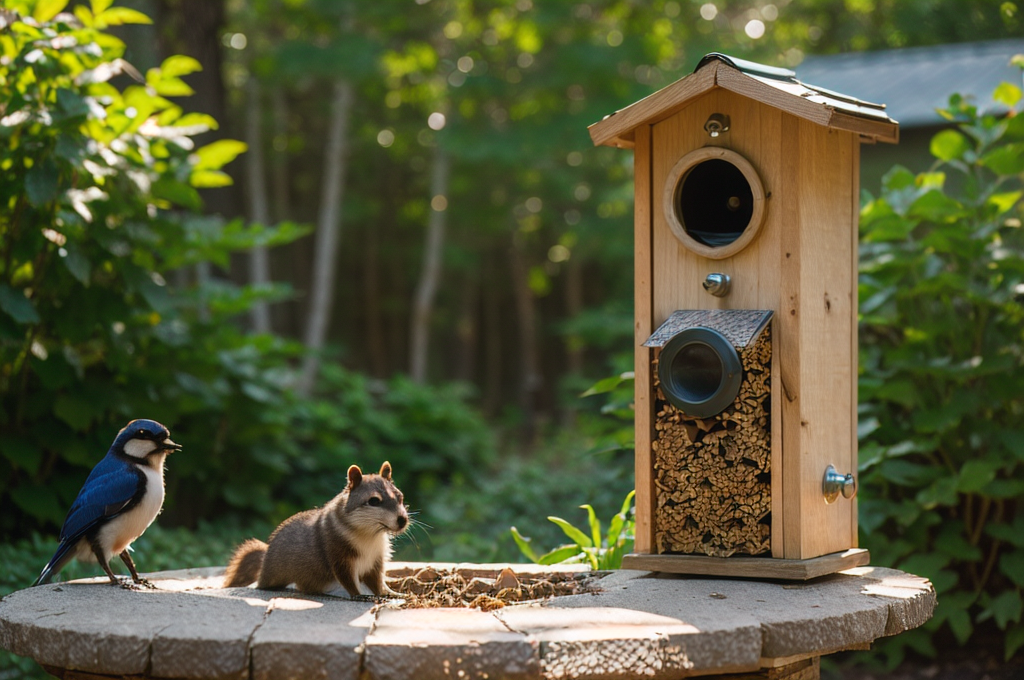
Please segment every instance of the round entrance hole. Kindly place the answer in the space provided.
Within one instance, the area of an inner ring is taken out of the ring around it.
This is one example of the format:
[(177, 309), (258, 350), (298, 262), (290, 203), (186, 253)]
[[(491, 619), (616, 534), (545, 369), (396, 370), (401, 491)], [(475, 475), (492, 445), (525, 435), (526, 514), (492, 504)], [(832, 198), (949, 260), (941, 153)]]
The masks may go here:
[(757, 172), (746, 159), (731, 150), (717, 147), (704, 147), (685, 155), (676, 163), (666, 180), (663, 209), (667, 221), (675, 236), (691, 251), (711, 259), (722, 259), (738, 252), (754, 239), (763, 221), (765, 192)]
[(701, 162), (690, 170), (682, 179), (677, 196), (677, 207), (684, 230), (696, 241), (712, 247), (727, 246), (740, 238), (749, 225), (753, 210), (753, 194), (749, 183), (737, 167), (725, 160), (712, 159)]
[(742, 380), (742, 369), (738, 353), (729, 341), (718, 332), (708, 328), (699, 327), (685, 330), (670, 339), (662, 350), (659, 360), (658, 375), (665, 398), (683, 412), (693, 417), (706, 418), (720, 413), (736, 399)]

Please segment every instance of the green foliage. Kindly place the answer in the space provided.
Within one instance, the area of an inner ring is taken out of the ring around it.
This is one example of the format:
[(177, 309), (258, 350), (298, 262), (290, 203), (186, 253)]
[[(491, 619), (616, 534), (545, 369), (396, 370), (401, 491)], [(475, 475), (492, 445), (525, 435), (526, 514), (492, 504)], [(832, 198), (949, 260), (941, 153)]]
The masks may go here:
[[(205, 117), (190, 116), (160, 94), (183, 94), (177, 76), (199, 67), (192, 59), (172, 57), (146, 75), (145, 84), (132, 84), (120, 91), (109, 82), (117, 74), (139, 75), (122, 58), (124, 44), (99, 28), (139, 18), (100, 2), (76, 8), (76, 17), (58, 12), (66, 2), (35, 2), (34, 21), (16, 19), (0, 37), (0, 101), (5, 102), (0, 127), (0, 443), (0, 501), (4, 506), (0, 535), (10, 536), (59, 525), (84, 476), (127, 420), (145, 415), (163, 421), (197, 452), (223, 449), (222, 456), (183, 455), (170, 466), (185, 474), (172, 476), (169, 487), (190, 485), (180, 478), (192, 471), (206, 488), (197, 500), (201, 509), (233, 469), (246, 466), (249, 455), (240, 443), (261, 439), (274, 421), (256, 414), (283, 389), (282, 364), (296, 349), (274, 338), (247, 338), (229, 320), (259, 296), (281, 296), (281, 289), (260, 292), (211, 281), (189, 286), (185, 266), (213, 261), (226, 264), (232, 251), (302, 232), (290, 225), (274, 230), (193, 217), (186, 210), (200, 205), (191, 180), (197, 171), (215, 172), (238, 151), (237, 144), (222, 152), (223, 142), (196, 150), (192, 137), (216, 125)], [(248, 507), (262, 500), (257, 492)]]
[[(906, 646), (934, 655), (930, 635), (945, 625), (962, 645), (971, 639), (977, 625), (990, 620), (1004, 633), (1007, 660), (1024, 645), (1024, 625), (1021, 620), (1024, 565), (1024, 264), (1024, 232), (1021, 228), (1024, 124), (1018, 87), (1003, 85), (995, 94), (1005, 105), (1015, 107), (1005, 118), (980, 114), (974, 105), (955, 95), (944, 115), (960, 125), (935, 135), (930, 147), (937, 160), (931, 171), (916, 176), (899, 166), (886, 175), (880, 198), (870, 199), (862, 209), (861, 298), (860, 460), (862, 540), (877, 564), (895, 566), (931, 579), (940, 597), (936, 615), (924, 629), (900, 636), (886, 647), (892, 663), (898, 663)], [(962, 189), (955, 195), (945, 187), (948, 172)]]
[[(467, 394), (459, 388), (426, 388), (401, 379), (378, 383), (336, 367), (326, 370), (313, 398), (298, 398), (290, 388), (302, 347), (276, 337), (244, 334), (236, 320), (257, 300), (287, 297), (286, 287), (239, 287), (206, 272), (227, 268), (234, 252), (286, 243), (309, 231), (291, 222), (268, 227), (193, 215), (201, 205), (196, 186), (214, 186), (230, 179), (220, 170), (246, 147), (227, 139), (196, 149), (191, 137), (217, 125), (208, 115), (188, 114), (165, 96), (185, 96), (190, 90), (180, 78), (200, 68), (192, 58), (172, 56), (142, 77), (122, 59), (124, 44), (99, 28), (132, 18), (104, 2), (75, 6), (75, 18), (59, 12), (63, 3), (7, 3), (45, 18), (43, 23), (16, 19), (0, 36), (0, 206), (0, 499), (0, 537), (15, 538), (57, 529), (87, 473), (128, 419), (147, 416), (165, 423), (185, 449), (168, 462), (168, 499), (161, 522), (194, 526), (203, 519), (225, 515), (278, 519), (334, 496), (344, 484), (345, 469), (354, 462), (374, 471), (387, 458), (412, 504), (458, 469), (483, 464), (493, 458), (493, 443), (480, 418), (465, 405)], [(121, 72), (140, 82), (119, 90), (108, 81)]]
[(588, 504), (579, 506), (587, 511), (589, 535), (560, 517), (548, 516), (548, 520), (560, 528), (571, 541), (541, 555), (537, 555), (532, 546), (532, 539), (522, 536), (515, 526), (511, 527), (511, 533), (522, 554), (533, 562), (545, 565), (584, 562), (596, 570), (616, 569), (621, 567), (623, 557), (632, 547), (636, 521), (630, 517), (635, 491), (630, 491), (623, 502), (620, 511), (610, 520), (607, 534), (603, 536), (601, 524), (593, 507)]

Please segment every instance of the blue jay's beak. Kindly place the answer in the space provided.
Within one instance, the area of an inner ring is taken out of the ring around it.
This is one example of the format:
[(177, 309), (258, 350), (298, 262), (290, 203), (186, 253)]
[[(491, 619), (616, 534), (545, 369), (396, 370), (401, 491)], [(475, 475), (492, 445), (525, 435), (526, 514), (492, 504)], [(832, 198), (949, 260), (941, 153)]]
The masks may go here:
[(160, 450), (165, 451), (174, 451), (176, 452), (181, 450), (182, 446), (176, 443), (169, 438), (167, 438), (160, 443)]

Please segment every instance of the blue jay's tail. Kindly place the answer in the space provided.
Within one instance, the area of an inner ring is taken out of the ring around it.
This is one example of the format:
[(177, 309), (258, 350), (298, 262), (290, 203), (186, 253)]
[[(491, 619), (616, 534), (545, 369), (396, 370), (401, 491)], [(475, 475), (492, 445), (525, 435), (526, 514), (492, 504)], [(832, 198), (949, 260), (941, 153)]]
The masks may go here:
[(32, 585), (33, 587), (38, 585), (50, 583), (63, 567), (72, 557), (70, 553), (71, 544), (67, 543), (63, 543), (59, 547), (57, 551), (42, 571), (40, 575)]
[(39, 576), (32, 585), (34, 587), (43, 584), (47, 584), (51, 582), (54, 574), (54, 570), (52, 569), (51, 565), (48, 564), (43, 570)]

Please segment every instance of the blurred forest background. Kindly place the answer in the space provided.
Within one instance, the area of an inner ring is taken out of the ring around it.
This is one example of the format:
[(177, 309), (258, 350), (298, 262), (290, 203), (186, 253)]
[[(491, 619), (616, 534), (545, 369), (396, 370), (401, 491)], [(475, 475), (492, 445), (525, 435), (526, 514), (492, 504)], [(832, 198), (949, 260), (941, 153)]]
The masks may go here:
[[(615, 514), (632, 485), (632, 155), (591, 145), (586, 126), (690, 72), (704, 53), (715, 51), (798, 70), (804, 56), (1016, 37), (1024, 32), (1020, 3), (994, 0), (595, 0), (587, 2), (524, 0), (99, 0), (0, 0), (0, 559), (0, 593), (28, 585), (48, 558), (64, 514), (89, 470), (129, 418), (159, 419), (186, 448), (168, 461), (168, 499), (160, 519), (136, 545), (140, 569), (223, 563), (233, 543), (336, 494), (350, 462), (375, 470), (385, 458), (423, 524), (398, 545), (398, 559), (521, 560), (508, 528), (514, 524), (546, 549), (560, 542), (544, 515), (586, 520), (578, 505), (591, 502), (602, 519)], [(861, 527), (876, 564), (898, 566), (933, 579), (943, 604), (928, 628), (898, 637), (872, 658), (893, 668), (913, 651), (931, 657), (947, 642), (982, 644), (999, 660), (1019, 659), (1024, 642), (1024, 396), (1024, 248), (1020, 237), (1024, 131), (1019, 82), (995, 93), (1010, 115), (993, 117), (954, 97), (946, 114), (952, 126), (932, 140), (933, 166), (891, 170), (881, 186), (863, 184)], [(4, 656), (0, 678), (32, 672), (26, 662)], [(959, 175), (957, 196), (945, 189), (946, 173)]]

